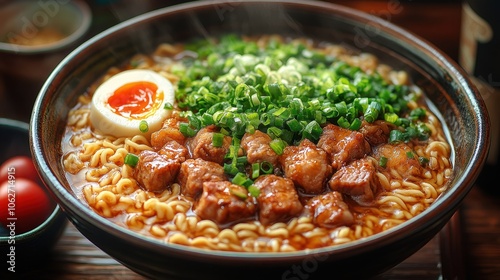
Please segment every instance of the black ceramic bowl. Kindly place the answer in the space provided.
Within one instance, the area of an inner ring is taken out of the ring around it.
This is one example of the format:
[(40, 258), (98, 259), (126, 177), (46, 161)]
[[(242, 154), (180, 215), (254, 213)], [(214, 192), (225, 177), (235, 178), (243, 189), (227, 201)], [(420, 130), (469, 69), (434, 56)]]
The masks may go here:
[[(2, 257), (1, 270), (0, 275), (6, 274), (11, 276), (16, 275), (18, 276), (32, 268), (42, 263), (46, 259), (52, 248), (62, 234), (64, 228), (67, 223), (66, 217), (59, 206), (51, 199), (54, 209), (43, 223), (29, 231), (22, 233), (16, 232), (15, 226), (12, 228), (4, 227), (0, 236), (0, 253)], [(28, 124), (16, 120), (0, 118), (0, 145), (1, 149), (0, 156), (0, 164), (4, 163), (6, 160), (16, 156), (31, 156), (29, 140)], [(8, 269), (14, 267), (17, 273), (11, 273)], [(21, 223), (22, 221), (18, 219), (15, 223)], [(9, 207), (6, 205), (0, 205), (0, 207)]]
[[(372, 16), (339, 6), (312, 1), (199, 1), (158, 10), (138, 17), (105, 31), (84, 44), (68, 56), (53, 72), (39, 94), (33, 111), (31, 125), (31, 145), (40, 173), (68, 217), (87, 238), (111, 256), (138, 273), (154, 278), (173, 279), (256, 279), (260, 277), (271, 279), (309, 279), (323, 275), (342, 278), (357, 278), (377, 274), (394, 266), (418, 250), (440, 231), (454, 213), (473, 185), (486, 158), (489, 141), (489, 122), (483, 101), (462, 70), (445, 55), (421, 39), (389, 23)], [(69, 110), (76, 104), (79, 95), (111, 66), (123, 63), (136, 53), (151, 53), (160, 42), (181, 42), (191, 38), (228, 33), (251, 34), (275, 33), (293, 36), (304, 36), (348, 45), (378, 55), (382, 61), (409, 72), (413, 80), (422, 88), (441, 114), (449, 130), (454, 149), (454, 176), (447, 191), (424, 213), (401, 225), (379, 234), (354, 242), (333, 247), (289, 253), (242, 253), (209, 251), (163, 243), (140, 235), (118, 226), (94, 213), (76, 197), (66, 179), (61, 164), (61, 142)]]

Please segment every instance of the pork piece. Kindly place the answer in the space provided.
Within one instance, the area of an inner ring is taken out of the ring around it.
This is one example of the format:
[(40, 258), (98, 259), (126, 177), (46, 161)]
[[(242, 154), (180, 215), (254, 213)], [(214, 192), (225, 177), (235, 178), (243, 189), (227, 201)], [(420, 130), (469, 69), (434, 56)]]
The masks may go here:
[(278, 222), (284, 222), (291, 218), (299, 215), (303, 209), (302, 205), (292, 180), (274, 175), (266, 175), (258, 177), (254, 182), (254, 184), (260, 191), (259, 195), (257, 198), (259, 209), (259, 220), (264, 225), (269, 225)]
[(423, 173), (423, 169), (418, 160), (417, 156), (407, 144), (403, 143), (397, 144), (385, 144), (380, 146), (375, 149), (374, 154), (374, 158), (380, 159), (383, 155), (383, 157), (387, 158), (386, 168), (389, 169), (396, 170), (399, 175), (403, 178), (416, 177), (420, 177)]
[(181, 165), (178, 160), (168, 159), (154, 151), (146, 151), (139, 152), (139, 160), (134, 170), (134, 177), (145, 190), (155, 192), (160, 192), (167, 188), (170, 184), (174, 182), (179, 171)]
[(349, 209), (348, 205), (344, 201), (341, 193), (336, 191), (332, 191), (324, 194), (318, 195), (310, 199), (307, 203), (306, 208), (309, 210), (313, 217), (313, 221), (316, 225), (324, 227), (331, 228), (341, 226), (346, 226), (351, 225), (354, 221), (353, 215)]
[(173, 140), (182, 145), (184, 145), (186, 138), (179, 130), (179, 125), (182, 119), (173, 117), (174, 118), (168, 118), (164, 123), (161, 129), (152, 133), (151, 136), (151, 144), (154, 150), (158, 151), (160, 149), (169, 141)]
[(166, 158), (179, 161), (180, 162), (184, 162), (188, 157), (189, 159), (189, 154), (188, 150), (185, 146), (180, 144), (176, 141), (175, 140), (171, 140), (167, 142), (163, 145), (163, 146), (158, 152), (158, 153)]
[(317, 146), (326, 151), (329, 156), (332, 166), (336, 170), (348, 163), (354, 160), (362, 158), (371, 152), (370, 144), (365, 140), (363, 134), (357, 131), (354, 131), (337, 126), (332, 124), (328, 124), (323, 128), (323, 132), (318, 142)]
[(255, 198), (252, 197), (244, 187), (233, 184), (228, 181), (223, 181), (213, 182), (203, 182), (203, 193), (195, 205), (194, 212), (203, 219), (208, 219), (220, 224), (225, 224), (248, 218), (254, 216), (256, 212), (256, 203)]
[(328, 183), (331, 190), (339, 192), (350, 196), (361, 205), (370, 205), (374, 198), (375, 194), (379, 187), (380, 183), (376, 174), (376, 169), (372, 161), (368, 158), (364, 158), (354, 161), (345, 166), (341, 167), (332, 177)]
[(385, 121), (377, 120), (372, 123), (369, 123), (363, 120), (359, 132), (363, 134), (367, 142), (373, 147), (383, 144), (387, 143), (390, 135), (390, 131), (395, 128), (393, 125)]
[(197, 198), (203, 189), (203, 182), (214, 181), (222, 181), (227, 180), (223, 167), (219, 164), (201, 159), (188, 159), (180, 164), (180, 170), (178, 175), (177, 180), (181, 186), (181, 190), (182, 194), (186, 195), (193, 198)]
[(278, 161), (278, 155), (274, 151), (269, 145), (272, 140), (269, 135), (258, 130), (256, 130), (253, 134), (247, 133), (243, 136), (241, 142), (241, 146), (246, 153), (247, 159), (250, 164), (257, 163), (267, 162), (271, 163), (275, 167), (277, 167)]
[(200, 129), (194, 137), (188, 140), (188, 145), (192, 158), (199, 158), (210, 161), (215, 162), (222, 165), (224, 162), (224, 156), (228, 153), (231, 142), (231, 137), (227, 136), (224, 136), (223, 143), (221, 147), (215, 147), (212, 145), (213, 137), (214, 133), (218, 132), (218, 128), (213, 125)]
[(279, 159), (285, 175), (285, 177), (290, 179), (307, 194), (317, 194), (322, 192), (326, 182), (330, 177), (332, 173), (332, 168), (329, 163), (326, 152), (307, 139), (305, 139), (297, 146), (287, 146)]

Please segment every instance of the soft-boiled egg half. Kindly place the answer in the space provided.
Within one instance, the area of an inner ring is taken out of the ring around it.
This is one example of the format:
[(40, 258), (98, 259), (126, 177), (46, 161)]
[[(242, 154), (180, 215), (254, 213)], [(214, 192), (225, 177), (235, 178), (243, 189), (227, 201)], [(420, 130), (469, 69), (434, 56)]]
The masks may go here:
[(117, 137), (131, 137), (139, 134), (149, 137), (151, 132), (159, 130), (162, 126), (164, 121), (171, 113), (170, 107), (174, 104), (175, 99), (173, 87), (169, 80), (156, 72), (144, 69), (134, 69), (121, 72), (108, 79), (99, 86), (94, 93), (90, 108), (90, 120), (95, 129), (105, 134)]

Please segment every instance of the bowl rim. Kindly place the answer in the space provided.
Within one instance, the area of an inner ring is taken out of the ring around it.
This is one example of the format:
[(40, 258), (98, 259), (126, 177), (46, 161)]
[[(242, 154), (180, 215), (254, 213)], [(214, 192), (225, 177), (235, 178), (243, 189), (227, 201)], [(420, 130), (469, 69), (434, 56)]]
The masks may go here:
[[(60, 79), (58, 73), (68, 65), (74, 57), (97, 42), (104, 40), (115, 33), (122, 31), (131, 26), (144, 24), (156, 18), (189, 10), (213, 8), (214, 1), (208, 0), (190, 2), (163, 8), (140, 15), (109, 28), (86, 41), (62, 60), (46, 81), (37, 97), (31, 119), (31, 131), (32, 150), (40, 172), (50, 184), (50, 188), (60, 200), (65, 201), (63, 206), (81, 218), (92, 223), (116, 237), (125, 238), (130, 242), (155, 250), (159, 248), (173, 252), (182, 252), (183, 256), (202, 258), (208, 256), (217, 258), (221, 260), (255, 260), (260, 263), (264, 260), (272, 262), (284, 259), (292, 259), (299, 260), (306, 256), (339, 253), (351, 254), (382, 247), (394, 241), (403, 239), (411, 228), (419, 225), (436, 222), (446, 214), (444, 210), (447, 206), (443, 203), (434, 203), (422, 213), (406, 222), (380, 233), (358, 240), (342, 244), (315, 249), (292, 252), (231, 252), (207, 250), (169, 243), (154, 239), (117, 225), (93, 212), (58, 181), (44, 158), (40, 140), (41, 125), (36, 121), (40, 116), (44, 95), (54, 90), (52, 84)], [(445, 54), (430, 43), (416, 35), (376, 16), (357, 10), (337, 4), (315, 1), (281, 0), (242, 0), (234, 1), (240, 5), (260, 3), (274, 3), (315, 8), (356, 21), (369, 22), (376, 24), (386, 34), (392, 38), (397, 35), (398, 40), (416, 48), (438, 63), (444, 69), (448, 69), (451, 75), (457, 78), (460, 83), (467, 85), (464, 93), (471, 99), (472, 103), (478, 114), (478, 141), (486, 145), (477, 145), (472, 155), (477, 164), (468, 163), (463, 174), (475, 174), (472, 176), (463, 176), (451, 187), (454, 191), (447, 191), (438, 200), (451, 202), (451, 207), (456, 208), (470, 190), (478, 175), (472, 171), (481, 168), (485, 161), (489, 139), (489, 118), (484, 112), (485, 105), (477, 89), (467, 76), (464, 70), (460, 67)]]
[[(89, 30), (92, 22), (92, 12), (89, 6), (85, 1), (79, 0), (75, 0), (73, 1), (66, 1), (65, 5), (70, 5), (78, 11), (81, 15), (81, 21), (75, 31), (69, 35), (60, 40), (46, 44), (40, 45), (30, 46), (15, 44), (4, 42), (0, 42), (0, 52), (12, 53), (17, 54), (30, 55), (53, 52), (67, 47), (79, 39), (83, 37), (85, 33)], [(13, 5), (18, 4), (24, 4), (24, 2), (12, 2)]]

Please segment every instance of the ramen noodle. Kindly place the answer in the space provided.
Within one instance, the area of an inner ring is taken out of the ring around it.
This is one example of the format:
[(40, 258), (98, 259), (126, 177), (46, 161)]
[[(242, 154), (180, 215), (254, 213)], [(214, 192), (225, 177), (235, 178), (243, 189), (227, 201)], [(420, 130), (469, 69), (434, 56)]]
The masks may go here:
[[(426, 106), (424, 93), (412, 83), (407, 73), (380, 63), (374, 55), (354, 52), (338, 45), (274, 36), (251, 38), (228, 35), (223, 38), (183, 44), (161, 44), (154, 53), (135, 55), (125, 65), (112, 68), (98, 81), (79, 97), (78, 103), (69, 113), (63, 148), (63, 164), (70, 184), (84, 204), (99, 215), (127, 229), (166, 242), (213, 250), (253, 252), (287, 252), (342, 244), (368, 237), (401, 224), (425, 211), (445, 190), (453, 173), (451, 148), (439, 118)], [(154, 71), (170, 81), (175, 90), (175, 102), (166, 107), (171, 113), (160, 130), (117, 137), (96, 129), (90, 118), (92, 97), (99, 85), (117, 74), (130, 69), (145, 69)], [(127, 155), (135, 156), (135, 164), (127, 163)], [(160, 171), (159, 162), (168, 166)]]

